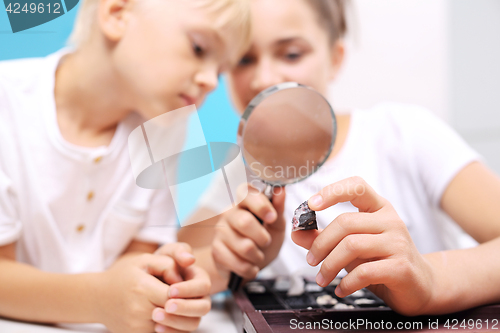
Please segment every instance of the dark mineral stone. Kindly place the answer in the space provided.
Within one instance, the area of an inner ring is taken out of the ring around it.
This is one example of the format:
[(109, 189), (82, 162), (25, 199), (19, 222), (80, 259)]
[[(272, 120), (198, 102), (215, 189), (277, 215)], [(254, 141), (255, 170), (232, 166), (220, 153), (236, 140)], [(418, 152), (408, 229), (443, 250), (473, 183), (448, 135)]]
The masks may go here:
[(292, 231), (303, 230), (318, 229), (317, 224), (315, 211), (311, 210), (308, 205), (307, 201), (305, 201), (296, 209), (292, 221), (293, 226)]

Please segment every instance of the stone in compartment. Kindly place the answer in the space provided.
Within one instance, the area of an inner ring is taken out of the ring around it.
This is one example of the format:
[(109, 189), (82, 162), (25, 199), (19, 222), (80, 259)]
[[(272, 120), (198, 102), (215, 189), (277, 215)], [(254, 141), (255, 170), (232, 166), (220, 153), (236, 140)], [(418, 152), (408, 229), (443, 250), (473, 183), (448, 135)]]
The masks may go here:
[(316, 300), (317, 304), (324, 306), (327, 305), (336, 305), (338, 302), (338, 300), (334, 298), (330, 295), (326, 294), (327, 295), (322, 295), (317, 297)]
[(266, 288), (261, 283), (257, 282), (249, 282), (246, 286), (248, 293), (255, 294), (261, 294), (266, 292)]

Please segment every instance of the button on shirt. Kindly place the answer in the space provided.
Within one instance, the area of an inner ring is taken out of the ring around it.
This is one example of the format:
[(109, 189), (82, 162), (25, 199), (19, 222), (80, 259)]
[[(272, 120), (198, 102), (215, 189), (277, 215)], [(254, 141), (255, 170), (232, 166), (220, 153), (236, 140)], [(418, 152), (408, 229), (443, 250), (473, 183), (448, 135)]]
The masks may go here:
[(120, 123), (109, 146), (90, 148), (76, 146), (64, 140), (57, 124), (54, 97), (54, 78), (57, 65), (66, 51), (61, 51), (44, 58), (0, 62), (0, 246), (16, 242), (17, 259), (46, 271), (65, 273), (73, 273), (103, 270), (112, 264), (133, 239), (157, 243), (167, 243), (175, 241), (177, 222), (175, 210), (169, 190), (152, 190), (139, 188), (135, 183), (130, 166), (127, 144), (128, 134), (145, 120), (138, 115), (133, 113)]

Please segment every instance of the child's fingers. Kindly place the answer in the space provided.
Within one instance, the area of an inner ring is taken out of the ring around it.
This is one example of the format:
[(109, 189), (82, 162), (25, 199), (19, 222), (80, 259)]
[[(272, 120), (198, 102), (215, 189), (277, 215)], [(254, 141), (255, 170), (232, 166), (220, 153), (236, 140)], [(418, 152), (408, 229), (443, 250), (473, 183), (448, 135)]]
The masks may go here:
[[(310, 250), (307, 256), (307, 260), (310, 265), (315, 266), (321, 262), (339, 243), (342, 239), (351, 234), (381, 234), (385, 229), (385, 222), (383, 218), (375, 213), (376, 214), (362, 213), (343, 213), (335, 219), (320, 233), (319, 233), (310, 246)], [(295, 233), (301, 233), (304, 231), (294, 232)]]
[(154, 328), (154, 332), (157, 333), (187, 333), (187, 332), (164, 326), (165, 325), (156, 324)]
[(245, 209), (249, 211), (254, 214), (261, 220), (267, 223), (273, 223), (277, 219), (278, 215), (274, 207), (271, 203), (269, 199), (263, 194), (259, 192), (251, 191), (248, 195), (239, 205), (240, 208)]
[(260, 248), (265, 248), (270, 244), (271, 240), (271, 236), (265, 228), (249, 210), (243, 209), (231, 209), (225, 216), (225, 218), (230, 227), (235, 230), (243, 236), (248, 238), (255, 242)]
[(192, 253), (192, 249), (190, 245), (186, 243), (178, 242), (176, 243), (166, 244), (159, 248), (155, 253), (162, 255), (169, 256), (175, 259), (176, 263), (183, 267), (187, 267), (195, 262), (195, 258)]
[[(171, 284), (183, 281), (181, 273), (178, 266), (172, 257), (160, 255), (151, 255), (151, 258), (149, 260), (150, 263), (148, 267), (152, 275), (163, 278), (164, 283)], [(167, 266), (167, 262), (169, 265)]]
[(356, 259), (354, 260), (344, 267), (344, 269), (348, 272), (350, 272), (355, 268), (361, 264), (366, 263), (364, 262), (373, 261), (369, 259)]
[(169, 257), (163, 256), (158, 256), (150, 254), (143, 254), (139, 256), (140, 265), (150, 274), (156, 276), (163, 276), (164, 272), (171, 269), (175, 267), (175, 263), (173, 259)]
[(211, 307), (211, 301), (209, 295), (199, 299), (172, 299), (168, 300), (165, 306), (165, 312), (169, 313), (182, 316), (193, 317), (200, 317), (206, 315), (210, 311)]
[(210, 294), (211, 284), (210, 278), (206, 271), (199, 267), (195, 266), (190, 266), (185, 269), (185, 281), (173, 284), (170, 286), (168, 294), (169, 298), (194, 298), (203, 297)]
[[(186, 281), (191, 280), (199, 281), (203, 281), (209, 284), (210, 284), (210, 277), (206, 271), (200, 267), (198, 266), (194, 265), (188, 267), (184, 269), (184, 276)], [(200, 297), (206, 295), (199, 295)]]
[(318, 193), (308, 200), (308, 204), (311, 209), (316, 211), (325, 209), (338, 203), (350, 201), (354, 206), (358, 208), (360, 212), (375, 212), (382, 208), (386, 204), (386, 200), (379, 196), (361, 177), (351, 177), (329, 185), (324, 188)]
[(214, 258), (217, 265), (221, 266), (226, 270), (231, 271), (244, 278), (248, 279), (252, 279), (256, 276), (259, 271), (258, 267), (242, 259), (228, 249), (226, 245), (219, 240), (215, 239), (212, 245), (212, 253)]
[(278, 214), (283, 214), (285, 204), (286, 192), (285, 187), (274, 187), (273, 190), (272, 204), (276, 210)]
[(256, 195), (260, 194), (260, 191), (255, 187), (248, 183), (244, 184), (241, 184), (237, 187), (236, 192), (236, 197), (238, 202), (240, 202), (246, 199), (248, 195), (253, 194), (251, 195)]
[(165, 325), (155, 324), (154, 328), (154, 332), (157, 333), (162, 333), (167, 332), (167, 327), (163, 326)]
[(286, 230), (286, 222), (282, 215), (284, 211), (286, 194), (285, 187), (274, 187), (273, 190), (272, 204), (277, 212), (279, 217), (276, 219), (274, 223), (268, 224), (266, 226), (269, 230), (282, 231)]
[(336, 295), (340, 297), (344, 297), (349, 295), (356, 291), (371, 285), (387, 284), (393, 281), (393, 279), (401, 278), (397, 272), (397, 268), (393, 261), (388, 259), (383, 260), (372, 261), (361, 264), (355, 268), (341, 280), (335, 291)]
[(145, 268), (148, 273), (154, 276), (161, 277), (169, 284), (182, 281), (182, 278), (175, 262), (171, 257), (167, 256), (146, 254), (143, 254), (139, 260), (141, 260), (141, 265)]
[(152, 276), (147, 276), (150, 278), (144, 279), (145, 282), (143, 286), (144, 292), (149, 301), (156, 306), (163, 307), (167, 301), (170, 287), (156, 278)]
[(186, 267), (193, 264), (195, 262), (195, 258), (193, 254), (192, 253), (192, 249), (190, 245), (186, 243), (175, 243), (177, 244), (175, 247), (174, 254), (173, 256), (177, 263), (182, 267)]
[(169, 285), (183, 281), (183, 280), (182, 276), (177, 268), (178, 267), (174, 268), (174, 269), (166, 271), (164, 275), (162, 277), (164, 282)]
[(244, 237), (237, 232), (231, 229), (219, 232), (219, 238), (231, 251), (235, 253), (240, 257), (249, 262), (255, 265), (258, 265), (264, 261), (265, 257), (264, 253), (261, 251), (257, 245), (252, 239)]
[(329, 284), (338, 274), (341, 270), (352, 262), (357, 259), (369, 259), (386, 257), (390, 253), (387, 247), (388, 237), (381, 235), (359, 234), (354, 234), (346, 237), (338, 244), (322, 263), (320, 271), (316, 278), (316, 282), (323, 287)]
[(166, 312), (162, 309), (156, 308), (153, 312), (152, 317), (153, 321), (168, 328), (177, 330), (182, 331), (194, 331), (199, 325), (201, 317), (189, 317), (170, 314)]
[(314, 241), (323, 230), (322, 229), (318, 230), (304, 230), (293, 232), (292, 231), (291, 237), (293, 241), (294, 242), (298, 245), (304, 248), (309, 250), (311, 247)]

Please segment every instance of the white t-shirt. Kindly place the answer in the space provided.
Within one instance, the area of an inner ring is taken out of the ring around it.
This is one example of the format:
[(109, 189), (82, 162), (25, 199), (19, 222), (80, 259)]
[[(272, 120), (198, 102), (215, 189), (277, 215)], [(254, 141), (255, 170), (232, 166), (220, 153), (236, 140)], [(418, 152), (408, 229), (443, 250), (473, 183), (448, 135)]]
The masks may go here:
[[(288, 222), (285, 240), (279, 255), (262, 274), (315, 274), (318, 268), (311, 268), (307, 263), (305, 258), (307, 251), (293, 243), (290, 236), (292, 226), (291, 221), (294, 211), (299, 205), (328, 184), (353, 176), (360, 176), (379, 194), (390, 201), (407, 227), (415, 244), (422, 254), (447, 249), (473, 246), (477, 244), (471, 237), (463, 232), (440, 208), (440, 200), (445, 189), (458, 172), (468, 164), (481, 158), (449, 126), (425, 109), (414, 106), (398, 104), (383, 104), (367, 110), (356, 110), (352, 112), (349, 132), (344, 145), (338, 155), (323, 165), (318, 172), (301, 182), (286, 186), (285, 218)], [(318, 227), (324, 228), (339, 215), (345, 212), (354, 212), (358, 210), (350, 203), (341, 203), (317, 213)], [(221, 209), (217, 206), (218, 188), (210, 188), (201, 200), (201, 205), (210, 209)]]
[(120, 123), (110, 145), (93, 148), (79, 147), (64, 140), (57, 125), (54, 95), (55, 71), (61, 58), (67, 51), (62, 50), (48, 57), (0, 62), (0, 246), (16, 242), (17, 259), (46, 271), (69, 273), (101, 271), (110, 266), (133, 239), (159, 243), (173, 242), (176, 238), (177, 220), (169, 190), (151, 190), (139, 188), (135, 183), (131, 169), (127, 145), (128, 134), (145, 120), (133, 113)]

